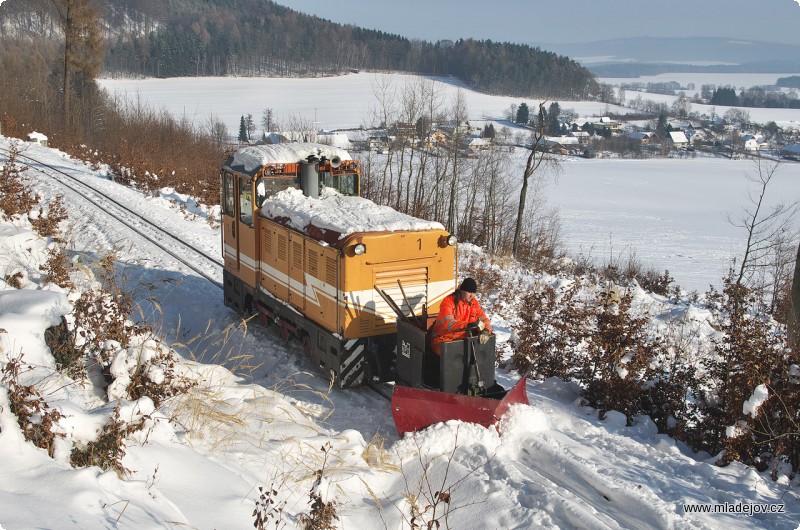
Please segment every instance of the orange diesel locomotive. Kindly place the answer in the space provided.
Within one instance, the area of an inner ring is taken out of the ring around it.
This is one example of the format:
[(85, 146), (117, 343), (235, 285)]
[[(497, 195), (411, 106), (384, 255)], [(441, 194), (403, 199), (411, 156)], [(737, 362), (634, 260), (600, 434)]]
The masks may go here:
[(413, 218), (359, 197), (361, 167), (346, 151), (325, 145), (308, 143), (245, 146), (229, 157), (222, 167), (222, 236), (225, 304), (243, 315), (257, 313), (263, 324), (278, 323), (286, 340), (292, 335), (300, 340), (316, 366), (346, 388), (374, 381), (395, 380), (398, 311), (427, 324), (428, 315), (436, 315), (441, 300), (455, 289), (456, 239), (438, 223)]

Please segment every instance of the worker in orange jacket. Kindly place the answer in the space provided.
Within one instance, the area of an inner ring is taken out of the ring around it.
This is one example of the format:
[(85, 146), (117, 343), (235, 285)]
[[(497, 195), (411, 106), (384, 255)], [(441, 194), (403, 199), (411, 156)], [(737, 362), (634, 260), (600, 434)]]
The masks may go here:
[(474, 333), (479, 334), (481, 344), (485, 344), (488, 340), (491, 332), (490, 322), (475, 296), (477, 285), (473, 278), (465, 278), (457, 290), (442, 301), (437, 318), (430, 330), (431, 349), (439, 356), (441, 343), (467, 338)]

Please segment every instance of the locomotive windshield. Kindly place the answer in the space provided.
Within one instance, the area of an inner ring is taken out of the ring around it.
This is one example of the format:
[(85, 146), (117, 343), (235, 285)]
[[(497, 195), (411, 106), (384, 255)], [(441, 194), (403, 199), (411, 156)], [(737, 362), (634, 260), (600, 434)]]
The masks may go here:
[(288, 188), (299, 188), (299, 179), (293, 176), (271, 176), (269, 177), (259, 177), (256, 181), (256, 205), (259, 209), (266, 198), (270, 197), (275, 194)]
[(319, 171), (320, 185), (320, 192), (324, 186), (337, 190), (340, 194), (350, 196), (359, 196), (359, 182), (357, 173), (333, 173), (329, 171)]

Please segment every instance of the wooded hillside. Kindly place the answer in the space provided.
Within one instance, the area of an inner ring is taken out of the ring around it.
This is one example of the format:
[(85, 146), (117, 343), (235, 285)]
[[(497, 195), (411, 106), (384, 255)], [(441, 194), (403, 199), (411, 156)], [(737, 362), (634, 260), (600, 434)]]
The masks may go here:
[[(335, 75), (355, 69), (386, 70), (439, 75), (452, 75), (477, 90), (504, 95), (571, 99), (592, 97), (597, 92), (597, 83), (590, 72), (569, 58), (524, 45), (467, 39), (432, 43), (350, 25), (343, 25), (300, 13), (266, 0), (175, 0), (168, 2), (149, 0), (99, 0), (107, 43), (103, 69), (107, 75), (142, 75), (154, 77), (248, 75), (299, 76)], [(7, 36), (55, 38), (57, 27), (50, 19), (48, 2), (41, 0), (9, 0), (0, 7), (0, 20)]]

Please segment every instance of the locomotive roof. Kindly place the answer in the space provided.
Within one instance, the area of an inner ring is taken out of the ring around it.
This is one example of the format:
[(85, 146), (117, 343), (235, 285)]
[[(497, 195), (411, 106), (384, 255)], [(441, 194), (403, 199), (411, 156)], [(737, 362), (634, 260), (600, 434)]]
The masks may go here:
[(324, 157), (330, 159), (337, 155), (341, 160), (350, 160), (351, 158), (348, 152), (342, 149), (322, 144), (306, 142), (289, 143), (256, 145), (240, 148), (225, 162), (224, 167), (245, 174), (254, 175), (264, 166), (270, 164), (280, 164), (306, 162), (309, 156)]
[(261, 215), (282, 223), (335, 246), (346, 236), (354, 233), (396, 231), (445, 229), (440, 223), (421, 219), (399, 212), (387, 206), (378, 205), (366, 198), (342, 195), (332, 188), (324, 188), (318, 199), (305, 196), (300, 189), (288, 188), (266, 199), (261, 208)]

